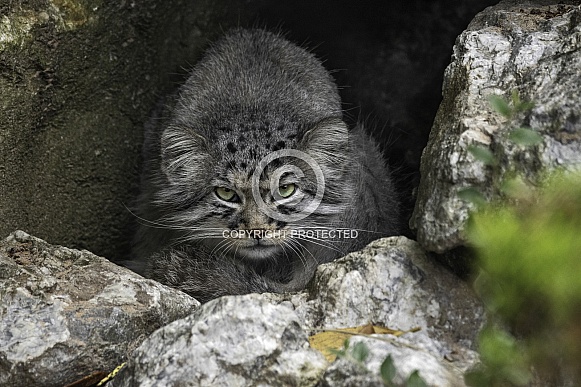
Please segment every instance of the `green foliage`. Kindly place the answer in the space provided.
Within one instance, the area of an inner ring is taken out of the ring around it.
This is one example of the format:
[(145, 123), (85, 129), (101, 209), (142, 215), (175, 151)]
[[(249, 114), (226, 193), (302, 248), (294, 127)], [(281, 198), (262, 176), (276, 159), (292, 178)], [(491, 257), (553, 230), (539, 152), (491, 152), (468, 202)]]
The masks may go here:
[(343, 346), (343, 348), (339, 350), (334, 349), (332, 348), (328, 350), (339, 358), (348, 358), (350, 341), (348, 340), (350, 339), (345, 339)]
[(363, 342), (359, 342), (355, 344), (351, 350), (351, 355), (355, 361), (356, 361), (360, 363), (364, 363), (366, 361), (369, 354), (369, 350), (367, 346)]
[(525, 101), (521, 100), (520, 96), (517, 90), (513, 89), (511, 94), (511, 98), (512, 106), (514, 112), (517, 113), (525, 112), (530, 110), (534, 107), (534, 103), (530, 101)]
[(411, 373), (406, 382), (406, 387), (427, 387), (427, 386), (426, 382), (422, 379), (417, 370)]
[[(393, 381), (396, 375), (396, 371), (391, 354), (385, 358), (380, 368), (380, 373), (385, 386), (390, 387), (394, 387), (401, 386)], [(409, 387), (427, 387), (426, 382), (422, 379), (417, 370), (412, 372), (406, 381), (402, 386)]]
[(529, 101), (525, 101), (521, 100), (520, 96), (517, 90), (513, 90), (511, 94), (510, 102), (506, 100), (502, 97), (497, 95), (489, 95), (489, 101), (494, 110), (504, 117), (508, 119), (512, 119), (516, 114), (528, 111), (534, 107), (534, 103)]
[[(504, 117), (509, 120), (513, 120), (518, 114), (526, 112), (535, 107), (532, 102), (521, 100), (517, 90), (513, 90), (510, 101), (506, 100), (502, 97), (497, 95), (489, 95), (489, 101), (494, 110)], [(543, 141), (543, 137), (533, 129), (526, 127), (511, 128), (508, 132), (508, 138), (513, 144), (524, 147), (529, 147), (537, 145)], [(498, 157), (487, 147), (479, 145), (468, 145), (467, 150), (475, 159), (492, 168), (493, 175), (500, 171), (500, 165)], [(460, 199), (473, 204), (477, 208), (482, 208), (488, 201), (481, 191), (473, 187), (460, 188), (457, 194)], [(506, 181), (500, 181), (499, 187), (495, 187), (501, 193), (510, 194), (510, 183), (505, 185)], [(517, 177), (508, 180), (523, 182), (523, 180)]]
[[(466, 383), (472, 386), (522, 386), (531, 382), (531, 366), (546, 385), (581, 385), (581, 173), (556, 172), (545, 178), (541, 188), (535, 188), (523, 177), (517, 175), (500, 181), (498, 189), (504, 196), (504, 202), (486, 203), (474, 188), (462, 189), (458, 196), (475, 204), (478, 211), (471, 215), (466, 232), (468, 240), (476, 249), (478, 257), (477, 263), (482, 272), (473, 284), (490, 310), (492, 320), (499, 319), (509, 330), (519, 335), (518, 341), (504, 329), (490, 325), (482, 331), (478, 342), (482, 365), (466, 374)], [(513, 92), (509, 102), (495, 95), (490, 97), (491, 106), (506, 119), (513, 120), (517, 115), (532, 108), (534, 104), (521, 100), (517, 92)], [(509, 130), (508, 139), (518, 146), (530, 147), (542, 143), (542, 136), (526, 126)], [(473, 146), (467, 150), (478, 160), (495, 169), (498, 165), (495, 156)]]
[[(521, 100), (520, 96), (517, 90), (513, 90), (511, 96), (511, 101), (510, 103), (506, 101), (501, 97), (496, 95), (491, 95), (489, 98), (490, 103), (496, 111), (504, 117), (510, 120), (514, 119), (518, 114), (527, 112), (535, 106), (533, 102)], [(510, 140), (517, 145), (525, 146), (525, 147), (537, 145), (543, 141), (542, 136), (530, 128), (526, 127), (518, 127), (510, 130), (508, 134)]]
[(523, 348), (519, 346), (515, 339), (505, 331), (488, 325), (480, 334), (479, 339), (480, 346), (479, 350), (481, 358), (482, 366), (465, 374), (465, 381), (470, 386), (481, 387), (509, 385), (518, 386), (522, 386), (528, 384), (531, 379), (531, 374), (529, 370), (529, 364), (524, 354)]
[(497, 95), (493, 95), (489, 96), (489, 101), (493, 108), (500, 114), (504, 117), (507, 118), (511, 118), (513, 113), (513, 111), (505, 99)]
[[(520, 202), (512, 206), (495, 206), (486, 211), (474, 214), (469, 225), (470, 240), (479, 250), (483, 267), (490, 276), (501, 282), (512, 282), (516, 276), (527, 286), (522, 289), (504, 286), (501, 294), (494, 294), (495, 308), (507, 318), (514, 318), (513, 313), (521, 309), (525, 301), (528, 309), (540, 302), (550, 309), (555, 318), (568, 317), (571, 312), (571, 297), (576, 296), (581, 306), (581, 176), (557, 174), (546, 182), (547, 186), (540, 194), (524, 202)], [(527, 294), (532, 300), (522, 300)]]
[(517, 128), (512, 130), (509, 134), (509, 139), (518, 145), (525, 146), (533, 146), (541, 143), (543, 140), (542, 136), (533, 130), (529, 128)]
[[(417, 370), (412, 373), (404, 384), (398, 384), (393, 381), (396, 375), (396, 370), (391, 355), (388, 355), (381, 364), (380, 369), (380, 373), (382, 380), (387, 387), (427, 387), (426, 383), (420, 376)], [(363, 368), (367, 369), (365, 362), (369, 355), (369, 350), (366, 344), (362, 342), (357, 343), (351, 347), (348, 339), (345, 339), (344, 346), (341, 350), (334, 350), (333, 352), (339, 357), (353, 362)]]
[(470, 187), (460, 189), (457, 193), (457, 196), (461, 199), (473, 204), (478, 208), (484, 206), (487, 202), (487, 201), (483, 194), (476, 188)]
[(388, 355), (384, 360), (381, 365), (380, 368), (380, 372), (382, 379), (387, 386), (389, 382), (391, 384), (396, 374), (396, 370), (391, 355)]
[(467, 151), (472, 154), (475, 159), (482, 162), (486, 165), (490, 165), (492, 166), (498, 164), (498, 160), (490, 150), (487, 147), (471, 145), (467, 147)]
[(480, 340), (480, 349), (484, 367), (467, 378), (474, 386), (500, 385), (502, 381), (510, 385), (522, 385), (527, 383), (527, 358), (539, 372), (550, 380), (557, 380), (566, 370), (577, 382), (581, 382), (581, 173), (556, 173), (546, 179), (542, 189), (532, 192), (530, 187), (513, 182), (511, 189), (512, 204), (491, 204), (471, 216), (467, 232), (469, 240), (477, 248), (479, 265), (486, 274), (476, 282), (477, 289), (491, 310), (523, 338), (524, 353), (520, 355), (514, 340), (504, 332), (490, 329), (484, 331)]

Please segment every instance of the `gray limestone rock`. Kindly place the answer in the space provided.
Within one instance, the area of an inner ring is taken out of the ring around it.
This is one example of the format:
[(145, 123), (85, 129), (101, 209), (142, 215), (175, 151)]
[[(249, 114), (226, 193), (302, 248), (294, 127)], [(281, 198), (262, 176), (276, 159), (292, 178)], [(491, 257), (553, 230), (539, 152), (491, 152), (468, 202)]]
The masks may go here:
[[(419, 243), (427, 250), (441, 253), (466, 244), (464, 230), (471, 205), (458, 197), (459, 190), (473, 186), (489, 198), (497, 196), (504, 177), (515, 172), (531, 178), (541, 170), (562, 167), (578, 167), (581, 163), (581, 37), (581, 9), (578, 1), (511, 1), (502, 2), (481, 12), (457, 39), (451, 63), (445, 73), (443, 100), (434, 123), (428, 144), (422, 155), (421, 178), (416, 205), (410, 224), (416, 230)], [(488, 100), (489, 95), (497, 95), (509, 99), (515, 89), (523, 100), (534, 101), (535, 107), (506, 119), (494, 111)], [(515, 127), (528, 126), (543, 136), (543, 143), (532, 147), (523, 147), (509, 140), (508, 132)], [(494, 154), (499, 163), (499, 168), (490, 168), (467, 151), (470, 145), (486, 147)]]
[[(463, 375), (466, 370), (465, 366), (459, 368), (452, 358), (444, 359), (437, 352), (438, 343), (422, 331), (396, 338), (388, 335), (376, 335), (369, 337), (355, 336), (350, 341), (350, 348), (361, 342), (365, 344), (369, 352), (367, 358), (362, 364), (346, 358), (336, 360), (326, 371), (322, 381), (322, 385), (331, 387), (340, 386), (382, 386), (380, 368), (387, 356), (391, 356), (396, 372), (392, 382), (403, 386), (414, 371), (418, 371), (419, 376), (430, 386), (446, 386), (451, 387), (464, 386)], [(472, 356), (471, 362), (477, 361), (477, 356)]]
[(332, 328), (364, 325), (371, 322), (395, 329), (406, 330), (419, 327), (450, 346), (442, 345), (442, 356), (447, 352), (454, 352), (456, 343), (472, 349), (477, 333), (485, 321), (485, 312), (482, 305), (468, 285), (450, 272), (433, 262), (416, 242), (403, 237), (391, 237), (374, 241), (365, 248), (333, 262), (319, 266), (315, 277), (307, 291), (291, 296), (286, 296), (307, 326), (319, 328)]
[(87, 251), (80, 251), (52, 245), (18, 230), (0, 243), (0, 386), (61, 386), (97, 371), (109, 372), (124, 361), (128, 355), (154, 330), (172, 321), (187, 315), (200, 305), (197, 301), (183, 293), (137, 275)]
[[(99, 369), (108, 371), (128, 359), (127, 367), (114, 379), (114, 386), (215, 385), (286, 385), (307, 386), (319, 383), (330, 386), (373, 385), (379, 380), (379, 366), (388, 354), (392, 356), (398, 372), (396, 381), (404, 381), (415, 369), (431, 385), (462, 385), (462, 372), (476, 363), (478, 358), (473, 350), (475, 336), (485, 320), (482, 307), (466, 284), (430, 260), (416, 242), (400, 236), (382, 239), (337, 261), (320, 266), (308, 290), (294, 294), (267, 294), (223, 297), (196, 308), (198, 303), (186, 295), (140, 277), (88, 252), (52, 246), (22, 232), (16, 232), (0, 244), (0, 293), (1, 297), (0, 364), (0, 385), (63, 385)], [(401, 336), (381, 335), (382, 339), (352, 338), (353, 343), (363, 340), (371, 351), (364, 368), (340, 358), (331, 367), (319, 353), (308, 347), (307, 335), (320, 330), (364, 325), (370, 322), (398, 330), (421, 329)]]
[(128, 364), (112, 382), (111, 386), (246, 386), (250, 385), (271, 386), (314, 386), (324, 373), (327, 363), (323, 356), (309, 347), (307, 336), (301, 327), (301, 322), (291, 308), (270, 303), (264, 296), (254, 294), (242, 296), (227, 296), (208, 302), (190, 316), (172, 323), (154, 333), (134, 352)]
[[(400, 369), (402, 379), (417, 368), (422, 376), (434, 376), (429, 382), (433, 385), (463, 385), (461, 373), (477, 363), (478, 357), (474, 351), (476, 336), (486, 320), (483, 306), (466, 283), (433, 262), (417, 243), (404, 237), (390, 237), (373, 242), (361, 251), (352, 253), (334, 262), (321, 265), (309, 287), (305, 292), (289, 295), (267, 295), (274, 301), (292, 305), (307, 329), (324, 329), (359, 326), (372, 323), (393, 329), (406, 330), (420, 327), (420, 332), (408, 333), (391, 345), (380, 344), (374, 362), (386, 353), (392, 353), (396, 364)], [(336, 370), (326, 376), (328, 385), (340, 386), (345, 384), (332, 383)], [(372, 381), (379, 376), (365, 373), (358, 383), (368, 379)], [(372, 366), (377, 373), (380, 368)], [(410, 346), (416, 350), (410, 352)]]

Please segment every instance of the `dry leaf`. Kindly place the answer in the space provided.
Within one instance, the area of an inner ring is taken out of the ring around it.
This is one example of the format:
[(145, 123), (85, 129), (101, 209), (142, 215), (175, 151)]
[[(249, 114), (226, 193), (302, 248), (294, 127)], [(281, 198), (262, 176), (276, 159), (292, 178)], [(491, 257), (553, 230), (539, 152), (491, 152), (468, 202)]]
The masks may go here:
[(395, 336), (399, 336), (405, 333), (418, 331), (418, 329), (407, 331), (394, 330), (384, 327), (374, 325), (370, 323), (366, 325), (357, 327), (337, 329), (330, 329), (316, 334), (309, 337), (309, 342), (311, 347), (321, 352), (329, 362), (333, 362), (337, 355), (332, 351), (338, 351), (342, 349), (346, 339), (354, 335), (361, 335), (365, 336), (373, 334), (391, 334)]

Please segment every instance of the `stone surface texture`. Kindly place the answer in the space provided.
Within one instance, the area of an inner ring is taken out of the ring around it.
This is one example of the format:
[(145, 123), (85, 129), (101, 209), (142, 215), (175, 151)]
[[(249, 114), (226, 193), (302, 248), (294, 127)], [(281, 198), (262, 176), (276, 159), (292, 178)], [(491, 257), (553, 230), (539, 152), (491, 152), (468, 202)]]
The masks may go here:
[[(453, 343), (460, 343), (469, 349), (473, 347), (476, 333), (484, 322), (485, 312), (480, 302), (467, 284), (429, 258), (417, 243), (404, 237), (392, 237), (376, 240), (360, 251), (352, 253), (334, 262), (319, 266), (314, 279), (306, 291), (290, 296), (285, 296), (295, 307), (297, 312), (306, 325), (318, 328), (333, 328), (364, 325), (371, 322), (395, 329), (405, 330), (420, 328), (439, 340), (450, 343), (449, 351), (453, 351)], [(443, 354), (447, 351), (441, 347)]]
[[(115, 386), (225, 385), (280, 385), (311, 386), (320, 383), (330, 386), (371, 385), (380, 378), (379, 366), (388, 354), (392, 355), (398, 372), (396, 380), (403, 381), (415, 370), (431, 385), (462, 385), (462, 373), (478, 361), (473, 342), (484, 321), (483, 308), (467, 285), (429, 259), (416, 242), (403, 237), (383, 238), (337, 261), (320, 266), (308, 288), (301, 293), (230, 296), (214, 300), (200, 307), (196, 301), (184, 294), (145, 279), (88, 252), (55, 247), (20, 231), (12, 234), (0, 244), (0, 324), (0, 385), (63, 385), (99, 370), (109, 371), (127, 359), (127, 365), (115, 379)], [(341, 358), (330, 366), (319, 353), (309, 347), (307, 335), (330, 329), (360, 326), (371, 323), (397, 330), (415, 330), (399, 336), (377, 335), (378, 339), (359, 337), (352, 340), (364, 340), (371, 352), (365, 366)]]
[[(581, 163), (581, 38), (581, 7), (579, 1), (517, 1), (509, 0), (488, 8), (476, 16), (467, 29), (457, 38), (451, 62), (445, 73), (443, 100), (433, 125), (428, 144), (422, 155), (421, 178), (415, 210), (410, 222), (411, 228), (416, 230), (419, 243), (427, 250), (442, 253), (466, 244), (464, 229), (472, 205), (458, 197), (459, 190), (469, 187), (475, 187), (488, 198), (496, 197), (504, 177), (515, 172), (531, 178), (541, 170), (563, 167), (576, 169)], [(522, 99), (534, 102), (532, 110), (523, 112), (508, 120), (495, 112), (488, 100), (490, 95), (498, 95), (508, 100), (515, 89)], [(525, 148), (509, 140), (508, 133), (511, 129), (528, 126), (543, 136), (542, 144)], [(487, 147), (499, 162), (499, 168), (492, 168), (477, 160), (467, 150), (470, 145)]]
[(124, 361), (131, 352), (154, 330), (190, 313), (200, 305), (197, 301), (183, 293), (137, 275), (87, 251), (80, 251), (52, 245), (18, 230), (0, 243), (0, 386), (62, 386), (97, 371), (109, 372)]
[(192, 2), (182, 0), (96, 1), (69, 0), (0, 0), (0, 235), (4, 236), (16, 229), (21, 229), (51, 242), (76, 248), (83, 248), (110, 259), (124, 258), (129, 246), (133, 217), (124, 205), (130, 206), (137, 186), (144, 123), (159, 97), (173, 87), (186, 63), (194, 63), (209, 40), (245, 18), (245, 9), (238, 0), (203, 0)]
[[(463, 282), (431, 261), (416, 243), (403, 237), (391, 237), (374, 242), (360, 252), (353, 253), (335, 262), (320, 266), (309, 288), (304, 292), (293, 294), (268, 294), (221, 298), (207, 303), (191, 316), (171, 324), (152, 335), (131, 357), (128, 367), (117, 377), (114, 386), (162, 385), (314, 385), (319, 381), (325, 386), (376, 385), (380, 379), (379, 366), (388, 354), (392, 354), (398, 373), (395, 381), (403, 382), (415, 369), (431, 385), (463, 385), (463, 372), (479, 360), (473, 349), (475, 336), (484, 322), (484, 311), (472, 292)], [(407, 330), (420, 327), (418, 332), (409, 332), (400, 337), (378, 334), (379, 339), (363, 337), (353, 338), (353, 343), (363, 339), (371, 352), (365, 367), (345, 359), (338, 359), (330, 367), (310, 350), (306, 343), (306, 332), (313, 333), (326, 329), (360, 326), (370, 322), (394, 329)]]
[[(421, 378), (430, 386), (445, 386), (449, 387), (464, 386), (463, 375), (466, 369), (457, 367), (453, 360), (445, 360), (438, 354), (437, 345), (425, 332), (416, 332), (407, 337), (391, 338), (387, 335), (371, 337), (354, 336), (349, 342), (351, 347), (362, 341), (368, 349), (369, 353), (363, 365), (357, 363), (344, 358), (336, 360), (326, 371), (322, 381), (322, 386), (379, 386), (383, 385), (380, 373), (380, 366), (388, 355), (392, 357), (396, 373), (392, 381), (398, 385), (404, 385), (410, 374), (417, 370)], [(474, 357), (470, 362), (474, 362), (478, 359)], [(388, 338), (389, 342), (384, 340)]]
[(134, 352), (128, 366), (114, 380), (111, 386), (211, 386), (245, 386), (252, 385), (275, 386), (315, 386), (328, 365), (322, 354), (310, 348), (306, 334), (297, 315), (289, 307), (271, 304), (264, 296), (253, 294), (242, 296), (227, 296), (208, 302), (190, 316), (172, 323), (154, 333)]
[[(420, 332), (408, 333), (399, 338), (387, 335), (392, 341), (392, 345), (380, 342), (374, 362), (391, 348), (399, 348), (397, 354), (407, 353), (394, 359), (401, 373), (399, 378), (405, 378), (416, 369), (433, 385), (458, 385), (462, 385), (462, 372), (476, 363), (477, 355), (474, 351), (477, 334), (485, 322), (485, 312), (483, 306), (466, 283), (433, 262), (417, 243), (404, 237), (390, 237), (373, 242), (364, 249), (350, 254), (340, 260), (320, 266), (308, 289), (304, 292), (292, 295), (272, 295), (292, 305), (307, 329), (326, 329), (359, 326), (370, 323), (400, 330), (420, 328)], [(434, 362), (438, 362), (438, 373), (433, 373)], [(367, 367), (378, 375), (379, 367)]]

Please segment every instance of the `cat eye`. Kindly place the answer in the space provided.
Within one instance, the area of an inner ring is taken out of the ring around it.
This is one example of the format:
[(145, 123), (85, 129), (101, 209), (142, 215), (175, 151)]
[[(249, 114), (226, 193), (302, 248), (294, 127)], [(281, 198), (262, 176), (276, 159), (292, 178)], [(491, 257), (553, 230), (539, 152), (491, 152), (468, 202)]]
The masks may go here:
[(295, 184), (290, 183), (292, 184), (287, 184), (279, 186), (279, 195), (283, 198), (287, 198), (294, 194), (296, 190), (296, 188)]
[(217, 187), (215, 190), (216, 195), (222, 200), (230, 202), (237, 202), (238, 200), (238, 196), (234, 190), (224, 187)]

